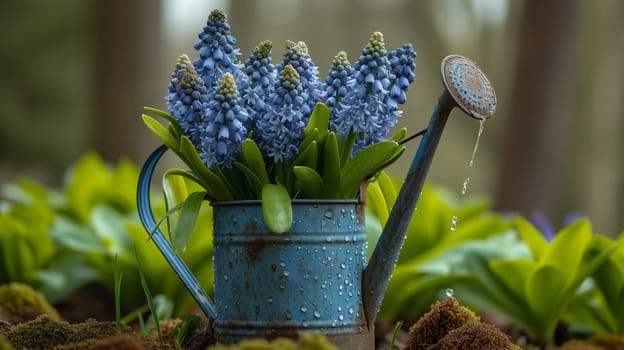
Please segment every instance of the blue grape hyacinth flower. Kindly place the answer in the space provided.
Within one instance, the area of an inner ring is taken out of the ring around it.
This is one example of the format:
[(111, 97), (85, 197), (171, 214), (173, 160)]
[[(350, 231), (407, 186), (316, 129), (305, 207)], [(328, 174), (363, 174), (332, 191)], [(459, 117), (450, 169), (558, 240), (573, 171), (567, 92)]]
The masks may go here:
[(307, 95), (310, 109), (313, 109), (315, 105), (320, 99), (320, 90), (321, 82), (319, 78), (319, 72), (318, 68), (312, 60), (308, 52), (307, 45), (303, 42), (296, 43), (290, 40), (286, 40), (286, 47), (282, 62), (276, 67), (280, 73), (288, 64), (296, 70), (300, 78), (300, 82), (303, 90)]
[(340, 50), (334, 58), (326, 79), (324, 83), (321, 85), (322, 97), (321, 101), (325, 103), (328, 107), (333, 108), (346, 96), (348, 89), (347, 85), (352, 76), (353, 69), (348, 59), (346, 52)]
[(207, 167), (212, 168), (216, 166), (227, 169), (231, 169), (234, 161), (241, 150), (241, 145), (247, 134), (247, 130), (243, 124), (248, 116), (247, 112), (243, 105), (235, 83), (233, 75), (225, 72), (215, 92), (214, 99), (208, 103), (208, 108), (204, 110), (204, 115), (205, 127), (201, 137), (200, 154)]
[(248, 77), (248, 84), (241, 90), (241, 94), (244, 104), (248, 109), (249, 117), (245, 125), (249, 130), (254, 128), (257, 117), (262, 115), (269, 111), (269, 98), (277, 78), (276, 69), (272, 62), (271, 53), (272, 45), (272, 41), (264, 41), (255, 48), (248, 59), (244, 62), (244, 70)]
[(367, 146), (383, 140), (387, 137), (389, 130), (396, 122), (399, 115), (396, 109), (390, 108), (392, 104), (387, 101), (392, 76), (391, 66), (384, 43), (383, 34), (375, 31), (371, 36), (359, 59), (355, 63), (353, 67), (353, 77), (348, 83), (349, 91), (340, 103), (335, 107), (334, 116), (330, 124), (331, 129), (346, 137), (351, 133), (355, 134), (354, 154)]
[(407, 98), (406, 95), (410, 85), (415, 79), (414, 71), (416, 67), (415, 59), (416, 55), (412, 45), (407, 43), (400, 48), (393, 50), (388, 55), (391, 65), (391, 69), (394, 76), (390, 85), (390, 99), (391, 103), (404, 104)]
[(187, 55), (181, 55), (177, 60), (175, 69), (172, 75), (168, 88), (168, 92), (165, 98), (168, 105), (168, 111), (178, 122), (184, 132), (194, 144), (198, 144), (199, 142), (203, 117), (202, 112), (208, 102), (207, 89), (203, 81), (199, 76)]
[(193, 62), (196, 69), (201, 78), (206, 82), (207, 87), (211, 90), (215, 89), (221, 78), (227, 72), (231, 73), (234, 77), (237, 84), (240, 85), (244, 84), (245, 76), (240, 70), (240, 65), (237, 61), (237, 58), (240, 54), (240, 50), (233, 47), (237, 40), (231, 34), (226, 14), (221, 10), (212, 10), (206, 25), (198, 35), (199, 39), (194, 45), (194, 48), (199, 51), (199, 58)]
[(298, 147), (302, 138), (311, 110), (309, 106), (308, 96), (304, 90), (299, 75), (293, 66), (287, 64), (281, 71), (270, 99), (270, 111), (257, 120), (254, 136), (260, 148), (267, 157), (278, 163), (291, 159), (297, 155), (299, 151)]

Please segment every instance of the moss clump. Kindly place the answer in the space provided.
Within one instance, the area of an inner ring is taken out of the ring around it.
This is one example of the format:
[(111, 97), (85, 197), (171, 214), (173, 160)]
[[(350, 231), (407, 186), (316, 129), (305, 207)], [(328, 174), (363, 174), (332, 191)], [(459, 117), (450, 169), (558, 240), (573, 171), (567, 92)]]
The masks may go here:
[(469, 350), (473, 349), (488, 350), (519, 350), (520, 348), (511, 342), (508, 336), (506, 335), (493, 325), (476, 321), (469, 321), (460, 327), (452, 330), (445, 335), (436, 345), (427, 348), (430, 350)]
[(558, 348), (558, 350), (605, 350), (605, 348), (590, 343), (585, 341), (577, 340), (571, 340), (569, 341), (568, 341)]
[(455, 298), (447, 298), (432, 305), (431, 310), (420, 318), (409, 330), (409, 336), (405, 350), (425, 350), (434, 345), (449, 332), (461, 326), (470, 321), (479, 322), (479, 317), (466, 307), (460, 305)]
[[(160, 320), (159, 325), (160, 323), (160, 328), (163, 342), (170, 345), (175, 347), (175, 328), (183, 321), (179, 319), (170, 319), (168, 320)], [(151, 327), (149, 334), (150, 338), (158, 339), (158, 333), (156, 327)]]
[[(117, 327), (115, 322), (100, 322), (93, 319), (89, 319), (84, 322), (72, 325), (72, 335), (69, 341), (72, 343), (77, 343), (89, 339), (101, 339), (113, 336), (118, 333)], [(123, 330), (129, 332), (130, 328), (124, 327)]]
[(0, 285), (0, 318), (13, 323), (19, 323), (32, 320), (43, 314), (47, 315), (54, 320), (60, 320), (59, 314), (45, 299), (44, 295), (25, 284), (15, 283)]
[[(141, 350), (150, 348), (136, 336), (128, 333), (119, 333), (119, 334), (101, 339), (87, 339), (80, 342), (73, 343), (56, 347), (54, 350), (82, 350), (86, 349), (93, 350), (103, 350), (107, 349), (114, 350)], [(156, 346), (151, 348), (157, 348)]]
[(209, 347), (207, 350), (338, 350), (338, 348), (329, 342), (325, 336), (319, 333), (302, 333), (299, 338), (298, 342), (285, 338), (278, 338), (272, 341), (268, 341), (263, 339), (253, 339), (241, 341), (240, 343), (233, 345), (220, 345), (220, 344)]
[(593, 344), (597, 345), (605, 349), (610, 350), (624, 350), (624, 336), (608, 335), (601, 335), (599, 336), (595, 336), (589, 339), (588, 341)]
[(52, 319), (49, 315), (42, 315), (35, 319), (35, 320), (19, 324), (13, 327), (6, 333), (6, 337), (13, 346), (17, 348), (38, 349), (50, 349), (56, 346), (64, 344), (70, 341), (73, 332), (69, 323)]

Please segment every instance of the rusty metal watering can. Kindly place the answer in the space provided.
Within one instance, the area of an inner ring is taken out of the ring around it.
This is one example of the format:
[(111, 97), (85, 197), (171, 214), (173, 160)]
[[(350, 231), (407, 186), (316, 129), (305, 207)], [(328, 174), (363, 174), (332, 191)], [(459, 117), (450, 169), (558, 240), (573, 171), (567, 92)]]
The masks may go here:
[(215, 334), (218, 342), (231, 343), (254, 337), (272, 338), (282, 336), (297, 337), (300, 332), (321, 332), (342, 349), (374, 349), (374, 322), (395, 264), (436, 148), (451, 110), (456, 106), (472, 117), (483, 120), (492, 116), (496, 106), (495, 92), (484, 74), (472, 61), (458, 55), (444, 57), (441, 66), (441, 74), (445, 89), (439, 99), (385, 227), (370, 260), (366, 261), (367, 246), (364, 223), (364, 203), (357, 200), (293, 200), (293, 224), (287, 233), (282, 235), (271, 234), (263, 222), (260, 201), (236, 201), (213, 203), (214, 231), (214, 303), (209, 297), (180, 257), (176, 255), (162, 232), (158, 229), (150, 207), (149, 190), (152, 174), (157, 163), (167, 149), (163, 145), (151, 154), (141, 170), (137, 192), (139, 213), (143, 224), (168, 262), (181, 279), (204, 313), (215, 320)]

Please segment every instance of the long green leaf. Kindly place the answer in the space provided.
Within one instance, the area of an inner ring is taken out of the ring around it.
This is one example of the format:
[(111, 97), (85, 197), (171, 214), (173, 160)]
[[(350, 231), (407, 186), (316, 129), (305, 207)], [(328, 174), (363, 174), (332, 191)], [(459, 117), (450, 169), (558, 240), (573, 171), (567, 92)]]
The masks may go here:
[(318, 135), (319, 139), (324, 138), (329, 128), (329, 111), (328, 107), (324, 103), (318, 102), (312, 112), (308, 121), (308, 123), (304, 131), (304, 137), (309, 136), (314, 130), (318, 130)]
[(544, 340), (551, 335), (556, 325), (560, 318), (560, 309), (561, 301), (566, 283), (566, 276), (563, 275), (561, 269), (555, 265), (548, 264), (540, 266), (531, 273), (525, 286), (525, 294), (527, 298), (527, 302), (534, 317), (534, 330), (540, 339)]
[(202, 186), (207, 189), (209, 193), (213, 195), (217, 201), (224, 201), (233, 200), (233, 197), (230, 191), (222, 179), (205, 166), (191, 141), (184, 135), (180, 140), (180, 151), (184, 156), (184, 160), (187, 165), (197, 176), (201, 181)]
[(324, 145), (322, 152), (322, 177), (325, 188), (324, 189), (325, 196), (329, 198), (342, 198), (339, 193), (342, 181), (341, 176), (340, 157), (338, 143), (335, 132), (329, 132), (325, 138)]
[(170, 131), (159, 122), (155, 119), (147, 115), (143, 115), (142, 118), (144, 123), (153, 134), (164, 144), (169, 148), (173, 150), (178, 150), (179, 146), (179, 142), (175, 135), (172, 135)]
[(241, 148), (241, 153), (242, 163), (254, 173), (255, 173), (263, 185), (269, 183), (269, 180), (264, 160), (259, 148), (253, 140), (249, 139), (245, 139), (242, 143)]
[(287, 232), (293, 222), (292, 208), (288, 192), (283, 185), (267, 184), (263, 186), (261, 203), (263, 216), (266, 226), (271, 232), (281, 234)]
[(190, 194), (182, 206), (175, 230), (171, 234), (172, 246), (175, 253), (179, 253), (184, 250), (192, 234), (202, 202), (205, 197), (205, 192), (195, 192)]
[(372, 206), (374, 210), (377, 217), (382, 225), (385, 225), (388, 219), (389, 215), (388, 205), (383, 194), (379, 185), (376, 181), (368, 184), (366, 190), (366, 194), (367, 204)]
[[(162, 182), (162, 186), (165, 199), (166, 210), (168, 211), (172, 208), (184, 202), (188, 195), (187, 187), (183, 177), (176, 171), (172, 172), (170, 171), (166, 171), (163, 176)], [(174, 214), (167, 217), (167, 220), (169, 232), (173, 232), (175, 226), (179, 215)]]
[(315, 169), (317, 168), (318, 154), (317, 141), (312, 141), (309, 145), (302, 150), (293, 162), (293, 165), (300, 166), (304, 166), (309, 167)]
[(300, 183), (302, 188), (303, 194), (308, 198), (323, 198), (323, 181), (320, 175), (312, 168), (304, 166), (293, 166), (293, 172), (295, 176)]
[(244, 164), (236, 161), (232, 164), (245, 175), (249, 184), (250, 184), (258, 198), (261, 197), (262, 189), (265, 183), (261, 180), (258, 174)]
[(155, 108), (149, 107), (144, 107), (144, 111), (148, 113), (151, 113), (165, 119), (171, 123), (175, 129), (178, 134), (179, 135), (183, 135), (184, 133), (178, 121), (170, 114), (164, 111)]
[(368, 177), (374, 175), (377, 171), (381, 170), (380, 167), (387, 163), (390, 158), (394, 156), (396, 152), (400, 149), (399, 145), (393, 141), (384, 141), (372, 145), (359, 152), (350, 160), (346, 163), (341, 172), (341, 188), (339, 194), (341, 198), (349, 198), (354, 196), (362, 182)]

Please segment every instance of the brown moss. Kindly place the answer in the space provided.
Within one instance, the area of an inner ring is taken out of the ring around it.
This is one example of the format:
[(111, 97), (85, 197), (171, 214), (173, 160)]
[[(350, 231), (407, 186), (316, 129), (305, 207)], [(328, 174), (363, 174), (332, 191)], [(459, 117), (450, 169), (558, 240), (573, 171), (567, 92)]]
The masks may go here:
[[(115, 322), (100, 322), (94, 319), (89, 319), (83, 322), (73, 325), (72, 326), (73, 333), (70, 342), (74, 343), (89, 339), (101, 339), (113, 336), (118, 333), (117, 327)], [(130, 332), (130, 327), (124, 327), (121, 329), (125, 332)]]
[(557, 349), (562, 350), (605, 350), (605, 348), (585, 341), (577, 340), (570, 340)]
[(15, 324), (29, 321), (34, 319), (43, 314), (47, 315), (54, 320), (61, 320), (58, 312), (46, 301), (44, 295), (33, 289), (29, 285), (18, 283), (9, 283), (11, 284), (0, 285), (0, 318)]
[(49, 315), (42, 315), (35, 319), (35, 320), (19, 324), (13, 327), (7, 332), (6, 337), (13, 346), (17, 348), (40, 349), (50, 349), (58, 345), (66, 344), (71, 339), (73, 332), (71, 327), (68, 322), (54, 320)]
[[(172, 346), (175, 347), (175, 328), (183, 321), (179, 319), (170, 319), (168, 320), (161, 320), (159, 321), (163, 342)], [(151, 339), (158, 339), (158, 333), (156, 327), (151, 327), (149, 335)]]
[(515, 350), (520, 348), (517, 345), (513, 344), (507, 335), (491, 324), (484, 323), (477, 321), (469, 321), (460, 327), (452, 330), (445, 335), (437, 344), (428, 348), (428, 350), (469, 350), (473, 349), (488, 350)]
[(135, 335), (127, 333), (119, 333), (119, 334), (101, 339), (88, 339), (78, 342), (55, 347), (54, 350), (102, 350), (106, 349), (117, 350), (142, 350), (147, 348), (141, 340)]
[(598, 345), (607, 350), (624, 350), (624, 336), (608, 335), (603, 335), (599, 336), (595, 336), (587, 340), (593, 344)]
[(240, 343), (233, 345), (224, 345), (218, 344), (210, 347), (206, 350), (338, 350), (338, 348), (329, 342), (325, 336), (319, 333), (302, 333), (299, 338), (298, 343), (291, 339), (284, 338), (280, 338), (270, 341), (262, 339), (253, 339), (241, 341)]
[(409, 337), (405, 349), (408, 350), (425, 350), (436, 343), (452, 330), (460, 327), (470, 321), (479, 321), (479, 317), (466, 307), (460, 305), (455, 298), (447, 298), (432, 305), (431, 310), (420, 318), (409, 330)]

